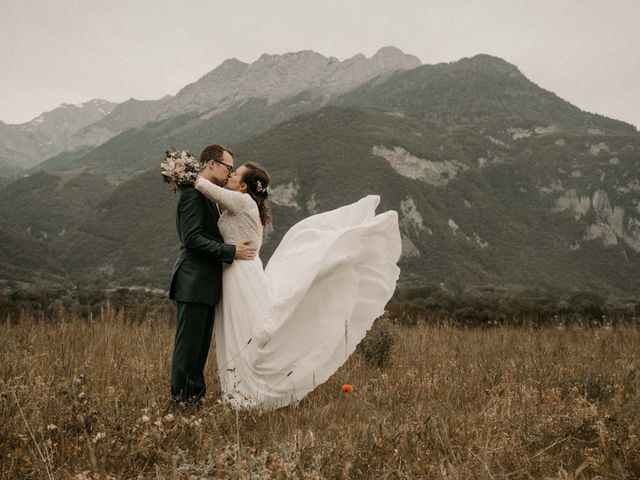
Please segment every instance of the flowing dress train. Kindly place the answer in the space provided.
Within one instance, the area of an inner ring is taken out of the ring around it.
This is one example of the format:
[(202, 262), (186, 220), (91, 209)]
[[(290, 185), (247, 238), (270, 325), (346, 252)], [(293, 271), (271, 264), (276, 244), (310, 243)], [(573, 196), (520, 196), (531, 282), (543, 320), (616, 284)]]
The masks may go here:
[[(352, 204), (306, 218), (295, 225), (287, 232), (264, 269), (261, 260), (235, 261), (223, 268), (223, 293), (215, 314), (216, 353), (222, 391), (225, 399), (237, 407), (277, 408), (299, 401), (317, 386), (327, 380), (346, 360), (366, 334), (393, 294), (400, 271), (396, 264), (401, 254), (401, 240), (396, 211), (374, 214), (380, 198), (371, 194)], [(257, 206), (250, 195), (227, 190), (199, 177), (195, 188), (224, 209), (218, 224), (225, 243), (234, 244), (242, 240), (250, 240), (259, 250), (263, 231)]]

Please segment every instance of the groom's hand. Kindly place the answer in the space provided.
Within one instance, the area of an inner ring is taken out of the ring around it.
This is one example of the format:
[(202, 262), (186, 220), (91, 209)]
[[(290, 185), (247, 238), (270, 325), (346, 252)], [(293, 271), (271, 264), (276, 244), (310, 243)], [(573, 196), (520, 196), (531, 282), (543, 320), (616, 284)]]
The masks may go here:
[(256, 254), (256, 248), (252, 246), (249, 240), (239, 242), (236, 246), (235, 259), (238, 260), (251, 260), (255, 258)]

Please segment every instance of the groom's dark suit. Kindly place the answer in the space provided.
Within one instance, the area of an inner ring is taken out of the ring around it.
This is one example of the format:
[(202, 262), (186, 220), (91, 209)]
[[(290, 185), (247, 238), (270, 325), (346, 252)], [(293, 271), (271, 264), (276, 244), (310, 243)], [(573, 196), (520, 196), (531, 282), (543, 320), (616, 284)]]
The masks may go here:
[(179, 255), (174, 265), (170, 289), (170, 298), (177, 301), (177, 321), (171, 375), (171, 394), (176, 398), (187, 401), (198, 399), (206, 393), (206, 387), (203, 372), (212, 336), (214, 317), (214, 308), (220, 298), (222, 291), (222, 262), (231, 263), (235, 255), (235, 246), (224, 244), (218, 228), (219, 209), (192, 186), (182, 192), (177, 205), (176, 224), (181, 243)]

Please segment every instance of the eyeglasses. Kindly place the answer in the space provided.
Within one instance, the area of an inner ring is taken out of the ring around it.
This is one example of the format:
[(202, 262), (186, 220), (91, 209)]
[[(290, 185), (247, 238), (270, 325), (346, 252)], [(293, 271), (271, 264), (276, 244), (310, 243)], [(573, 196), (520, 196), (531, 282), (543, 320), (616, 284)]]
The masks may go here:
[(229, 173), (232, 173), (234, 169), (234, 167), (227, 164), (223, 162), (218, 160), (212, 159), (212, 161), (213, 161), (220, 164), (224, 166), (228, 169)]

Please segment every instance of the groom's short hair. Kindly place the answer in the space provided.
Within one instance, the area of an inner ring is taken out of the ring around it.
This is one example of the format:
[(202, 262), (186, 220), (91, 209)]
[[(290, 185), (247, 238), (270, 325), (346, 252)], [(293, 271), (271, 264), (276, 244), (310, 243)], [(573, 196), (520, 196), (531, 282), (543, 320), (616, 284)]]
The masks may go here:
[(200, 163), (204, 165), (211, 160), (220, 161), (222, 160), (222, 157), (225, 151), (227, 152), (235, 159), (234, 153), (229, 149), (221, 145), (217, 144), (213, 144), (206, 147), (202, 152), (200, 156)]

